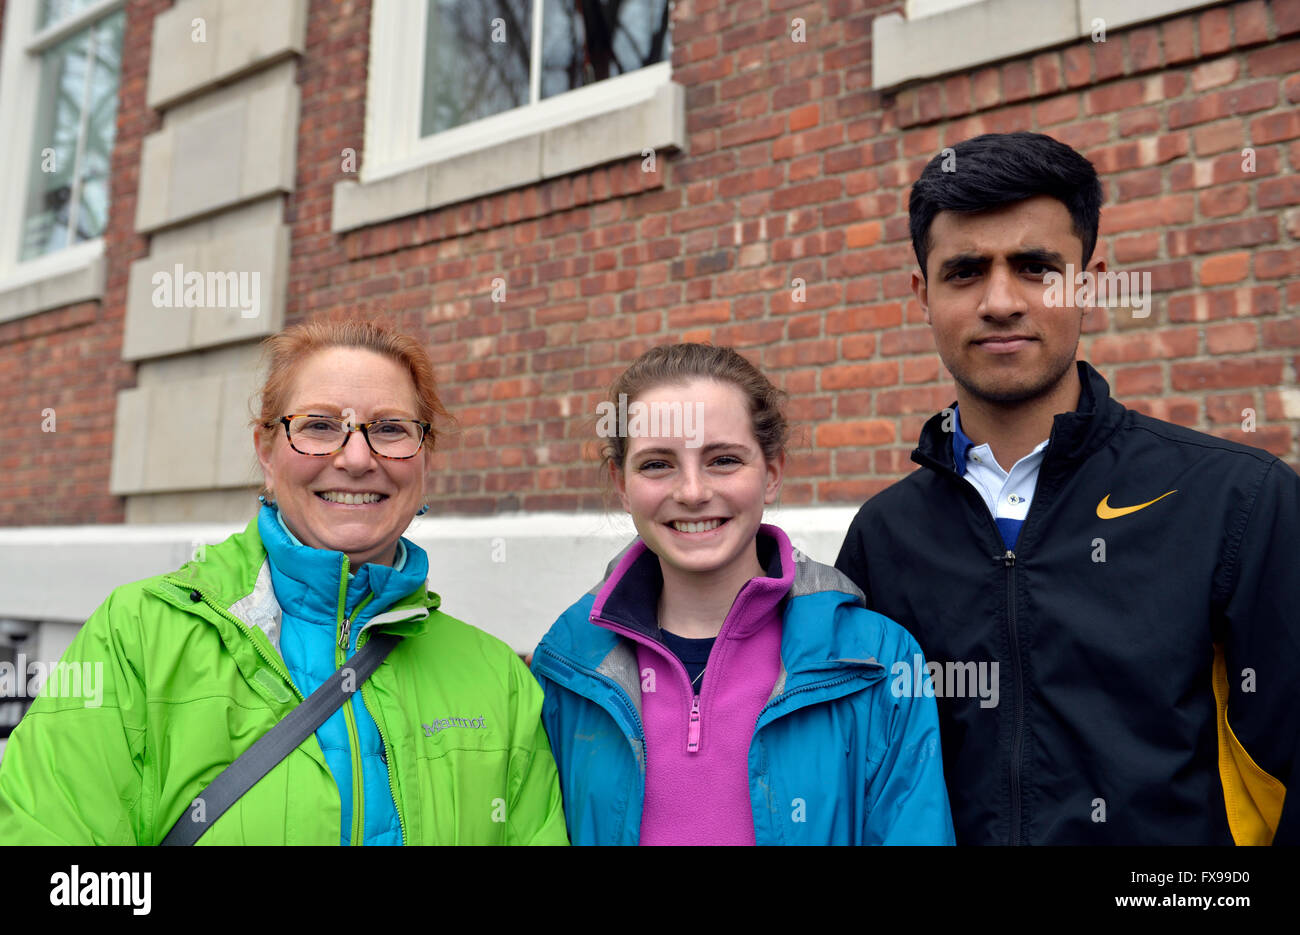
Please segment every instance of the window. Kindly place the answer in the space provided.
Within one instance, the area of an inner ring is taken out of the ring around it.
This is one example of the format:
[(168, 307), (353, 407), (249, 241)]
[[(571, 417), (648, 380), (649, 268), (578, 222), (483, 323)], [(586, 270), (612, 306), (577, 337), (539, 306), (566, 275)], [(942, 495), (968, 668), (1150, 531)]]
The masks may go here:
[(102, 238), (108, 218), (110, 158), (115, 135), (124, 25), (123, 0), (8, 0), (5, 7), (3, 49), (0, 53), (0, 126), (5, 126), (13, 165), (0, 179), (0, 320), (98, 296), (102, 291)]
[[(115, 132), (124, 14), (120, 9), (88, 24), (40, 52), (41, 65), (36, 124), (32, 138), (27, 201), (19, 259), (31, 259), (102, 235), (107, 222), (109, 164)], [(40, 27), (45, 31), (74, 15), (76, 6), (87, 6), (86, 0), (43, 0)]]
[(671, 54), (668, 0), (427, 0), (421, 135), (427, 136), (667, 60)]
[(423, 0), (376, 0), (373, 8), (363, 183), (645, 102), (671, 81), (671, 0)]

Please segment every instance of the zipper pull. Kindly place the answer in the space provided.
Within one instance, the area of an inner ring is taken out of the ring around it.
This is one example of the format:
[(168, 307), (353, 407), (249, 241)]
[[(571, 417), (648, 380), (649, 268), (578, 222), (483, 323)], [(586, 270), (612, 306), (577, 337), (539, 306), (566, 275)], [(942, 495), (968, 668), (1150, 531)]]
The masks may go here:
[(688, 729), (688, 752), (693, 753), (698, 752), (700, 744), (700, 734), (701, 730), (700, 721), (700, 700), (699, 695), (694, 695), (692, 704)]
[(350, 629), (350, 617), (345, 617), (342, 628), (338, 645), (341, 650), (348, 650)]
[(1013, 550), (1008, 549), (1002, 557), (1001, 556), (1004, 565), (1009, 568), (1015, 565), (1016, 556)]

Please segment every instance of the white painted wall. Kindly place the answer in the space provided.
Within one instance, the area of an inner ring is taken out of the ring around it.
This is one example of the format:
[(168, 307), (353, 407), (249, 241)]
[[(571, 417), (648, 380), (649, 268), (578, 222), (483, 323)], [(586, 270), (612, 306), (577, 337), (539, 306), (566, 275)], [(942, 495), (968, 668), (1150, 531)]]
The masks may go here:
[[(630, 521), (623, 513), (539, 514), (474, 518), (422, 518), (414, 521), (405, 536), (429, 553), (429, 587), (441, 595), (445, 612), (494, 634), (518, 650), (531, 650), (560, 613), (599, 581), (607, 564), (635, 535)], [(199, 544), (219, 542), (243, 527), (207, 524), (0, 528), (0, 616), (41, 621), (34, 645), (41, 659), (57, 660), (83, 622), (117, 585), (179, 568)], [(765, 520), (783, 527), (797, 547), (815, 559), (832, 564), (856, 507), (769, 509)]]

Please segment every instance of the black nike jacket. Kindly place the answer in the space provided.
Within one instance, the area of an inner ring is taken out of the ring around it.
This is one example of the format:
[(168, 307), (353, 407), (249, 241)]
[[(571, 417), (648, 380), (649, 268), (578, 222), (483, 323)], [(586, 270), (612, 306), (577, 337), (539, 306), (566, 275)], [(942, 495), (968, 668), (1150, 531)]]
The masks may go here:
[(1300, 838), (1300, 802), (1283, 800), (1300, 766), (1300, 477), (1273, 455), (1143, 416), (1110, 398), (1107, 382), (1089, 364), (1078, 362), (1082, 390), (1078, 411), (1056, 415), (1030, 509), (1014, 549), (1006, 548), (986, 504), (956, 469), (943, 412), (927, 421), (912, 459), (924, 467), (864, 503), (849, 529), (836, 565), (863, 589), (869, 607), (901, 623), (915, 636), (931, 664), (921, 676), (895, 665), (894, 691), (936, 691), (945, 768), (958, 844), (1185, 844), (1296, 843)]

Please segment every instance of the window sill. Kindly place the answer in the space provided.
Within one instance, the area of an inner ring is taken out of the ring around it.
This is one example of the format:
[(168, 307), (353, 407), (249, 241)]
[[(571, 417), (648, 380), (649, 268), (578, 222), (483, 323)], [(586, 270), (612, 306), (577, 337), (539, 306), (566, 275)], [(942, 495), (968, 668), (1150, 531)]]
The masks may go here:
[(685, 88), (668, 80), (640, 99), (622, 106), (450, 157), (437, 158), (381, 178), (336, 183), (333, 196), (332, 231), (348, 231), (550, 179), (653, 150), (686, 149)]
[(1103, 22), (1107, 32), (1212, 4), (1217, 0), (1147, 0), (1136, 4), (1129, 0), (1073, 0), (1069, 2), (1045, 4), (1040, 0), (984, 0), (909, 21), (897, 13), (876, 17), (872, 23), (872, 82), (874, 90), (884, 90), (914, 80), (967, 70), (976, 66), (1027, 54), (1091, 36), (1095, 19)]
[(101, 299), (104, 293), (105, 271), (102, 239), (88, 242), (26, 264), (0, 281), (0, 323), (81, 302)]

